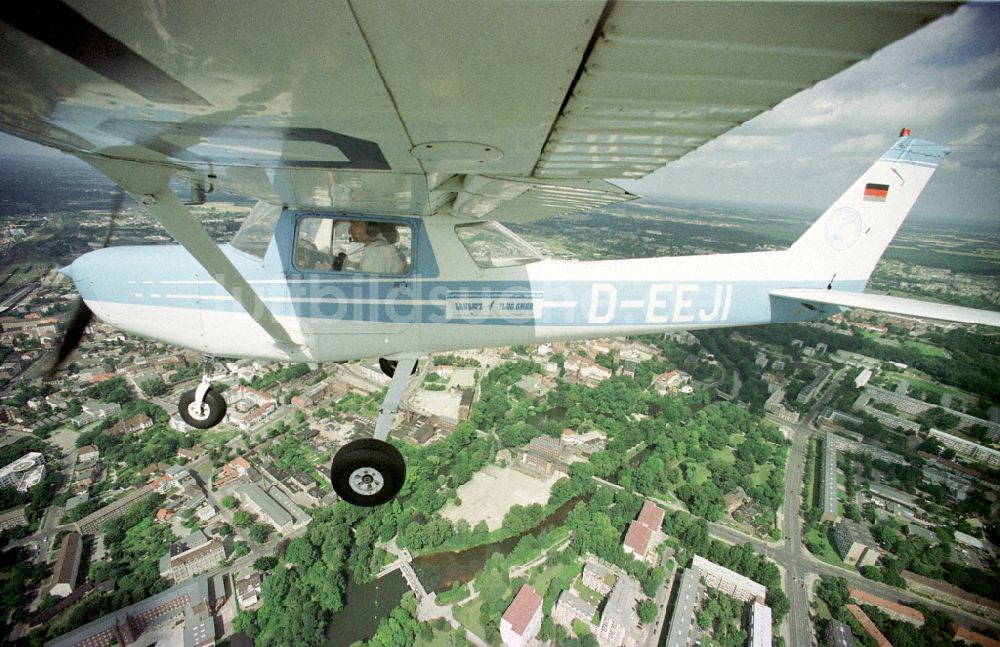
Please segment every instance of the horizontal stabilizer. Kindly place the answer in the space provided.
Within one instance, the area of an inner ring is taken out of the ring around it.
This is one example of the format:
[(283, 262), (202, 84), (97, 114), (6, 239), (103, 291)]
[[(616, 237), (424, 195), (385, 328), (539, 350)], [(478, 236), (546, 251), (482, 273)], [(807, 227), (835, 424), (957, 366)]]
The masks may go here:
[(822, 304), (864, 309), (898, 315), (918, 317), (969, 324), (1000, 326), (1000, 313), (939, 303), (883, 295), (811, 288), (786, 288), (772, 291), (771, 296), (797, 301), (807, 306), (811, 304)]

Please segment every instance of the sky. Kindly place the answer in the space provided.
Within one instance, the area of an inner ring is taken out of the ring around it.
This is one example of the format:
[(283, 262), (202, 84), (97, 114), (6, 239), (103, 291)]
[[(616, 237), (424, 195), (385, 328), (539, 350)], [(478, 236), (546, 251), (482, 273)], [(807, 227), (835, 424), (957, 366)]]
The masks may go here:
[[(638, 195), (782, 205), (821, 213), (892, 144), (902, 127), (909, 127), (915, 136), (951, 146), (952, 150), (914, 208), (915, 215), (994, 223), (1000, 231), (1000, 4), (977, 3), (961, 6), (956, 12), (877, 52), (874, 56), (796, 96), (638, 182), (616, 182)], [(0, 153), (62, 154), (0, 133)]]
[(893, 143), (902, 127), (909, 127), (914, 136), (948, 145), (952, 150), (913, 209), (915, 214), (994, 222), (1000, 231), (1000, 4), (969, 4), (877, 52), (874, 56), (796, 96), (636, 183), (616, 182), (641, 196), (660, 195), (690, 198), (710, 196), (725, 201), (788, 205), (823, 211)]

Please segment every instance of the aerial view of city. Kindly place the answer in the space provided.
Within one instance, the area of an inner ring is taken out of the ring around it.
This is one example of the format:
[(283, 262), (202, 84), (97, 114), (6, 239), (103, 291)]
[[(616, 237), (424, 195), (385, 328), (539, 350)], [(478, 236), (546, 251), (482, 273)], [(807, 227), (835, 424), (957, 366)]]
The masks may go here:
[(0, 4), (0, 519), (0, 644), (21, 647), (1000, 647), (1000, 3), (400, 0), (133, 2), (47, 1)]
[[(330, 462), (340, 445), (371, 436), (388, 378), (372, 360), (313, 366), (213, 360), (210, 379), (229, 404), (224, 423), (207, 430), (191, 428), (177, 413), (177, 398), (202, 376), (201, 356), (95, 324), (59, 372), (47, 373), (75, 291), (57, 268), (104, 240), (116, 190), (84, 167), (67, 162), (57, 185), (42, 185), (31, 159), (5, 160), (1, 183), (0, 444), (3, 641), (19, 645), (500, 645), (997, 645), (1000, 634), (997, 509), (1000, 498), (1000, 346), (989, 330), (855, 310), (820, 323), (701, 331), (465, 351), (425, 357), (405, 394), (392, 439), (408, 461), (408, 479), (397, 500), (377, 508), (358, 508), (339, 501), (330, 483)], [(709, 204), (641, 202), (568, 219), (523, 225), (517, 231), (549, 256), (590, 259), (778, 248), (796, 239), (809, 220), (793, 212), (740, 211)], [(1000, 234), (917, 222), (904, 228), (873, 276), (873, 286), (893, 294), (938, 297), (975, 307), (997, 310)], [(236, 232), (251, 204), (223, 197), (194, 209), (220, 243)], [(128, 202), (116, 217), (112, 245), (169, 240), (136, 204)]]

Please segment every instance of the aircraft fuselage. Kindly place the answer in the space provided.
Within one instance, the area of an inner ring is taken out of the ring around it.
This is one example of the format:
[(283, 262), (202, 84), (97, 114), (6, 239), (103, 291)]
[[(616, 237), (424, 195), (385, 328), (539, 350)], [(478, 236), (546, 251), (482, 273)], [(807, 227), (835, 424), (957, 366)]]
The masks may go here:
[[(266, 253), (262, 259), (223, 244), (222, 249), (298, 345), (280, 348), (230, 295), (180, 246), (114, 247), (84, 255), (67, 270), (96, 315), (123, 330), (215, 356), (288, 361), (329, 362), (413, 352), (429, 352), (665, 331), (819, 319), (835, 311), (788, 307), (768, 296), (775, 288), (827, 286), (831, 276), (809, 276), (809, 267), (778, 260), (782, 252), (772, 252), (584, 262), (546, 259), (510, 267), (479, 267), (455, 234), (456, 221), (451, 218), (387, 218), (383, 220), (412, 229), (412, 263), (405, 275), (387, 276), (344, 271), (299, 269), (293, 260), (296, 228), (303, 218), (345, 219), (343, 214), (284, 211)], [(854, 285), (838, 282), (839, 289), (863, 290), (863, 280)]]

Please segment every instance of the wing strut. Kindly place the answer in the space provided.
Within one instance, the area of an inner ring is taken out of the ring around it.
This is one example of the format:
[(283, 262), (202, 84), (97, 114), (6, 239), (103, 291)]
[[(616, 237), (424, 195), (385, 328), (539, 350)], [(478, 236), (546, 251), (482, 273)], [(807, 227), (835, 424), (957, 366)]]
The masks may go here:
[(406, 355), (399, 360), (380, 409), (373, 438), (380, 440), (386, 440), (389, 436), (396, 412), (404, 394), (417, 361), (416, 356)]
[(251, 316), (274, 341), (277, 347), (289, 352), (300, 347), (278, 321), (245, 279), (210, 237), (198, 221), (168, 186), (177, 169), (164, 164), (142, 163), (99, 155), (80, 155), (82, 159), (121, 186), (147, 208), (150, 213), (195, 259)]
[(170, 189), (166, 188), (154, 194), (141, 195), (140, 201), (173, 238), (177, 240), (207, 271), (253, 318), (274, 340), (279, 346), (289, 348), (298, 346), (244, 278), (185, 206)]

